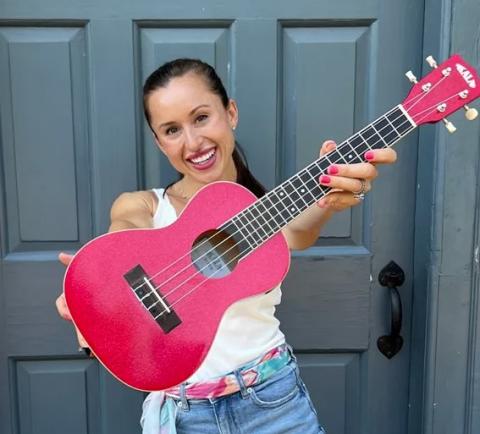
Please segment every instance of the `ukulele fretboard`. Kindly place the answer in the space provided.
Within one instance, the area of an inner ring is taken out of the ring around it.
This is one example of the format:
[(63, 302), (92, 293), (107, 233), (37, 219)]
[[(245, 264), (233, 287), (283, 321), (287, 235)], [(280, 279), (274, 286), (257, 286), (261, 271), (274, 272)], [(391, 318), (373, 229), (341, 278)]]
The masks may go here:
[(328, 167), (333, 164), (340, 164), (365, 162), (364, 154), (369, 150), (389, 147), (413, 130), (416, 126), (405, 112), (402, 106), (398, 105), (394, 108), (337, 146), (335, 150), (319, 158), (272, 190), (228, 221), (220, 228), (230, 233), (235, 233), (240, 247), (242, 257), (247, 255), (279, 231), (304, 211), (319, 200), (329, 192), (331, 188), (319, 184), (319, 177), (326, 172)]

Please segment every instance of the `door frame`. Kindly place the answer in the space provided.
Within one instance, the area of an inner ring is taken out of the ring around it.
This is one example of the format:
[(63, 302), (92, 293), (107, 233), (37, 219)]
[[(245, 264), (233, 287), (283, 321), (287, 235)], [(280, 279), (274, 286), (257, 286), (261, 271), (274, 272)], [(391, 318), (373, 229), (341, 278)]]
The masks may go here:
[[(410, 381), (409, 433), (441, 434), (446, 433), (472, 433), (480, 431), (480, 345), (478, 252), (480, 213), (479, 170), (480, 123), (466, 121), (461, 113), (450, 116), (459, 129), (451, 136), (441, 124), (421, 129), (419, 143), (414, 270), (414, 300), (412, 314), (412, 341)], [(425, 0), (425, 11), (423, 58), (432, 54), (439, 62), (458, 52), (478, 70), (480, 54), (478, 44), (480, 5), (474, 0)], [(424, 64), (423, 75), (431, 69)]]

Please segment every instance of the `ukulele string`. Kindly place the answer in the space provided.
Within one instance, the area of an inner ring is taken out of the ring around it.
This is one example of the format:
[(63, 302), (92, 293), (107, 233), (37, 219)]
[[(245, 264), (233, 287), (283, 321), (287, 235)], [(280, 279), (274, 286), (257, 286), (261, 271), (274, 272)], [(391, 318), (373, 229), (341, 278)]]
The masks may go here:
[[(189, 251), (151, 276), (147, 280), (152, 284), (154, 278), (161, 274), (186, 257), (191, 255), (195, 250), (211, 240), (215, 237), (215, 234), (206, 239)], [(330, 164), (334, 164), (340, 162), (343, 157), (340, 155), (338, 159), (334, 161), (330, 161), (327, 154), (308, 165), (297, 174), (306, 173), (322, 159), (328, 160)], [(265, 219), (268, 224), (282, 214), (273, 206), (265, 206), (265, 208), (269, 213), (272, 218), (269, 220)], [(214, 250), (214, 248), (219, 246), (230, 239), (237, 234), (241, 235), (241, 231), (237, 230), (213, 248), (209, 250), (196, 259), (199, 260)], [(182, 272), (189, 268), (189, 265), (187, 265), (158, 286), (154, 286), (154, 289), (158, 289)], [(355, 150), (348, 142), (348, 140), (346, 140), (337, 146), (336, 151), (340, 151), (344, 148), (349, 145), (354, 152)], [(264, 195), (261, 199), (271, 199), (274, 194), (276, 194), (275, 189), (274, 189)], [(252, 204), (238, 213), (228, 221), (231, 221), (235, 217), (239, 217), (244, 215)], [(383, 116), (387, 116), (397, 109), (398, 109), (398, 105), (389, 111)], [(145, 285), (147, 282), (143, 282), (133, 289), (135, 291)], [(288, 179), (275, 188), (279, 188), (288, 183), (290, 179)], [(371, 124), (360, 130), (357, 134), (360, 134), (368, 128)], [(372, 147), (381, 142), (381, 139), (369, 146)], [(379, 133), (389, 127), (388, 125), (382, 129), (377, 131)], [(382, 118), (381, 116), (372, 122), (373, 123)], [(391, 121), (394, 122), (402, 117), (401, 116)], [(272, 209), (276, 214), (271, 213)], [(405, 121), (400, 127), (404, 125)]]
[[(172, 307), (192, 292), (210, 278), (212, 277), (224, 268), (248, 251), (248, 248), (246, 248), (216, 271), (214, 272), (212, 276), (208, 277), (201, 282), (196, 286), (177, 300), (171, 304), (171, 308)], [(203, 270), (209, 266), (208, 264), (197, 271), (175, 287), (171, 289), (168, 293), (162, 297), (166, 298), (182, 286), (189, 282), (191, 279), (200, 274)], [(224, 252), (218, 257), (221, 258), (239, 245), (235, 244)], [(275, 234), (272, 234), (266, 238), (261, 240), (254, 248), (258, 247), (259, 245), (263, 243)], [(408, 134), (411, 131), (416, 127), (411, 127), (404, 135)], [(159, 289), (166, 282), (162, 282), (162, 284), (157, 286), (155, 289)], [(312, 205), (309, 205), (299, 211), (302, 212), (306, 209)], [(151, 307), (155, 306), (159, 302), (155, 302)], [(398, 141), (404, 136), (399, 136), (397, 140)], [(225, 241), (224, 240), (215, 247), (217, 247)], [(165, 311), (156, 317), (157, 318), (161, 315), (165, 313)], [(373, 146), (381, 141), (377, 141)], [(406, 125), (405, 121), (402, 125)], [(210, 252), (214, 250), (215, 249), (211, 249)], [(392, 143), (390, 146), (394, 144)]]
[[(192, 254), (195, 249), (199, 248), (206, 243), (213, 239), (216, 235), (212, 235), (211, 237), (204, 240), (193, 249), (177, 259), (153, 275), (147, 280), (151, 283), (155, 277), (167, 270), (187, 256)], [(413, 103), (408, 109), (409, 110), (417, 104), (427, 93), (419, 94), (412, 98), (408, 103)], [(162, 283), (165, 284), (169, 282), (169, 281), (188, 268), (188, 265), (175, 274), (168, 280)], [(370, 124), (365, 127), (357, 133), (359, 135), (371, 125), (375, 123), (379, 119), (383, 116), (381, 116)], [(337, 150), (341, 150), (342, 148), (348, 144), (348, 139), (340, 144), (337, 148)], [(315, 161), (298, 173), (308, 172), (308, 169), (317, 162)], [(399, 106), (396, 106), (386, 113), (383, 117), (385, 117), (392, 113)], [(250, 206), (237, 214), (238, 217), (243, 213), (249, 211)], [(429, 92), (435, 88), (442, 81), (448, 77), (444, 76)], [(231, 236), (221, 242), (226, 241), (241, 231), (239, 230), (231, 235)], [(134, 292), (135, 291), (147, 283), (145, 282), (134, 288)], [(209, 253), (211, 251), (208, 251), (198, 258), (198, 260)], [(266, 208), (268, 212), (272, 208), (277, 211), (274, 206), (271, 206), (270, 209)], [(326, 160), (330, 161), (328, 158), (328, 154), (323, 156)], [(284, 183), (280, 184), (279, 187), (288, 182), (289, 182), (288, 178)], [(394, 122), (402, 117), (401, 116), (391, 121)], [(273, 220), (281, 213), (277, 213), (274, 217), (273, 215)], [(341, 160), (338, 160), (330, 164), (334, 164)], [(379, 133), (386, 128), (378, 131)], [(376, 142), (371, 146), (375, 146)], [(264, 196), (268, 196), (270, 192)], [(159, 286), (154, 289), (159, 289)], [(399, 126), (403, 126), (405, 122), (404, 123)], [(266, 221), (268, 225), (268, 221), (266, 220)], [(303, 199), (304, 198), (300, 196)]]
[[(458, 97), (458, 94), (455, 94), (434, 105), (417, 113), (414, 115), (418, 120), (414, 121), (417, 123), (420, 122), (431, 114), (430, 112), (434, 111), (434, 109), (436, 109), (438, 105), (445, 103), (454, 98)], [(420, 114), (425, 113), (423, 112), (427, 112), (426, 114), (420, 117), (419, 118)]]
[[(206, 278), (170, 305), (172, 308), (182, 300), (189, 295), (204, 283), (224, 268), (248, 251), (248, 248), (242, 251), (216, 271), (210, 276)], [(207, 265), (200, 269), (186, 280), (175, 287), (163, 297), (165, 298), (170, 295), (194, 277), (210, 265)], [(411, 128), (406, 131), (403, 135), (398, 137), (396, 141), (387, 146), (390, 147), (414, 129), (417, 127), (410, 124)], [(424, 112), (432, 111), (439, 104), (435, 104), (430, 107), (419, 112), (416, 116)], [(239, 245), (235, 244), (219, 256), (220, 259), (233, 249)], [(253, 247), (254, 249), (276, 234), (272, 234), (266, 238), (261, 240), (258, 245)], [(453, 98), (458, 95), (455, 94), (440, 102), (443, 103)], [(162, 315), (167, 311), (164, 311), (154, 318), (156, 319)], [(426, 113), (420, 120), (424, 119), (430, 113)], [(403, 122), (400, 127), (406, 124), (408, 120)], [(374, 146), (381, 141), (380, 140), (371, 145)], [(302, 212), (310, 206), (309, 205), (299, 212)], [(214, 249), (209, 250), (213, 251)]]
[[(170, 295), (178, 289), (197, 275), (201, 273), (205, 268), (209, 266), (208, 264), (202, 268), (189, 277), (171, 290), (163, 296), (165, 298)], [(240, 231), (238, 231), (231, 235), (224, 240), (218, 244), (213, 248), (206, 252), (195, 261), (193, 262), (194, 264), (200, 259), (204, 256), (211, 252), (215, 250), (215, 248), (219, 246)], [(168, 281), (163, 282), (159, 285), (154, 288), (156, 290), (163, 286), (175, 277), (179, 275), (184, 270), (189, 268), (189, 264), (188, 266), (179, 271), (173, 276), (168, 279)], [(231, 260), (225, 265), (224, 265), (218, 270), (213, 274), (215, 274), (223, 268), (227, 266), (233, 261), (237, 259), (238, 257), (243, 255), (248, 249), (246, 249), (238, 254), (236, 257)], [(412, 127), (402, 135), (399, 136), (396, 141), (387, 146), (388, 147), (392, 146), (395, 142), (399, 140), (415, 128), (413, 125)], [(415, 116), (417, 116), (422, 113), (430, 111), (438, 104), (432, 106), (421, 111)], [(265, 239), (261, 239), (260, 243), (256, 246), (253, 246), (253, 249), (257, 247), (268, 239), (276, 233), (267, 236)], [(238, 245), (234, 243), (234, 245), (220, 256), (220, 258)], [(193, 291), (189, 291), (189, 292), (176, 301), (175, 304), (182, 299)], [(306, 203), (307, 206), (303, 209), (298, 208), (302, 213), (306, 209), (311, 206)], [(193, 288), (193, 290), (204, 283), (208, 278)], [(450, 99), (455, 97), (457, 95), (453, 95), (442, 102), (448, 101)], [(399, 126), (400, 128), (407, 123), (408, 119)], [(382, 140), (381, 139), (370, 146), (374, 146)], [(159, 300), (151, 306), (152, 307), (156, 305), (161, 300)], [(361, 130), (360, 130), (358, 134), (365, 130), (368, 126)], [(402, 118), (400, 116), (391, 122), (393, 122), (396, 120)], [(280, 215), (279, 211), (274, 217), (274, 218)], [(390, 112), (398, 108), (398, 106), (393, 109)], [(275, 206), (270, 208), (272, 208), (276, 210)], [(342, 145), (346, 145), (346, 143), (342, 143)], [(210, 237), (211, 240), (214, 236)], [(376, 123), (374, 121), (372, 124)], [(257, 234), (258, 236), (258, 232), (256, 230)], [(382, 130), (377, 131), (381, 132)], [(388, 114), (389, 112), (387, 112), (387, 116)], [(338, 148), (340, 149), (340, 145)], [(248, 209), (243, 211), (249, 210)], [(252, 248), (252, 246), (249, 247)], [(158, 298), (158, 292), (157, 294)], [(316, 162), (312, 163), (313, 164)], [(240, 214), (244, 211), (241, 212)], [(172, 306), (173, 308), (173, 303)]]
[[(249, 249), (247, 248), (242, 251), (220, 268), (215, 271), (211, 276), (207, 277), (176, 300), (172, 303), (168, 305), (172, 308), (179, 303), (188, 296), (210, 279), (217, 273), (222, 269), (228, 267), (228, 265), (244, 254)], [(172, 293), (187, 282), (183, 282), (172, 289), (169, 293), (164, 296), (165, 297)], [(165, 309), (160, 314), (154, 317), (155, 321), (156, 320), (167, 312)], [(225, 252), (220, 256), (220, 258), (238, 245), (236, 244), (231, 247)], [(208, 266), (208, 265), (196, 273), (190, 278), (192, 278), (201, 273), (202, 270)], [(405, 135), (416, 127), (412, 127)], [(259, 245), (266, 241), (268, 238), (266, 240), (262, 240)], [(397, 140), (398, 142), (402, 137), (401, 135)], [(395, 142), (390, 145), (391, 147)], [(249, 255), (247, 254), (245, 257)]]
[[(416, 105), (425, 97), (428, 95), (439, 85), (446, 79), (448, 78), (448, 75), (444, 75), (439, 81), (432, 86), (429, 90), (419, 94), (414, 98), (412, 98), (412, 100), (407, 102), (407, 104), (411, 102), (415, 102), (409, 107), (405, 110), (410, 110)], [(414, 101), (416, 97), (417, 97), (420, 96), (420, 98), (415, 101)]]

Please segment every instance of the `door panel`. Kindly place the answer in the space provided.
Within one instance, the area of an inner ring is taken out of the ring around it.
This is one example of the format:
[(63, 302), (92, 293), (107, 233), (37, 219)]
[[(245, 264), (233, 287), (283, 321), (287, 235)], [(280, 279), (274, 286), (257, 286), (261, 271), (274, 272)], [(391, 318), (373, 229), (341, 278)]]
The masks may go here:
[[(1, 157), (2, 191), (0, 198), (1, 277), (0, 308), (0, 431), (8, 433), (72, 432), (137, 433), (143, 394), (126, 388), (110, 376), (100, 365), (79, 353), (72, 328), (57, 317), (53, 303), (61, 288), (63, 268), (55, 259), (59, 250), (75, 250), (89, 239), (108, 230), (110, 204), (120, 192), (166, 185), (175, 175), (156, 147), (141, 112), (141, 84), (154, 67), (176, 56), (198, 57), (214, 64), (241, 111), (237, 138), (245, 150), (252, 170), (269, 189), (317, 157), (321, 142), (329, 137), (341, 141), (403, 99), (409, 86), (402, 74), (418, 65), (421, 45), (423, 2), (338, 1), (334, 3), (288, 2), (223, 3), (186, 1), (158, 4), (152, 1), (81, 3), (47, 0), (40, 5), (32, 1), (2, 3), (4, 21), (0, 22)], [(408, 406), (409, 315), (410, 311), (416, 152), (415, 135), (400, 146), (400, 161), (393, 167), (381, 168), (381, 177), (363, 205), (333, 218), (314, 247), (294, 254), (291, 269), (283, 285), (283, 301), (277, 312), (284, 332), (298, 354), (303, 376), (308, 385), (323, 424), (330, 433), (405, 434)], [(402, 331), (406, 343), (400, 354), (390, 361), (377, 352), (375, 341), (389, 329), (388, 293), (376, 283), (379, 270), (393, 258), (408, 274), (402, 293), (406, 323)]]

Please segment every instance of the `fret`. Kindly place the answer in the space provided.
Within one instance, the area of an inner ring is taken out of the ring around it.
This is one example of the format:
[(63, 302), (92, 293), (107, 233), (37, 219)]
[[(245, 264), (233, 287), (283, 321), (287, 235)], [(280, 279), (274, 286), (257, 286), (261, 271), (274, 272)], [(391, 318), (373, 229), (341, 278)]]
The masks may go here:
[(402, 136), (411, 126), (410, 122), (408, 121), (406, 117), (398, 107), (396, 110), (386, 116), (386, 117), (399, 135)]
[(313, 195), (304, 183), (299, 175), (297, 175), (290, 181), (288, 181), (292, 186), (298, 193), (299, 196), (308, 209), (309, 205), (310, 206), (315, 199)]
[(303, 170), (299, 175), (299, 177), (304, 185), (305, 185), (310, 193), (313, 197), (315, 202), (325, 194), (323, 189), (324, 187), (319, 184), (318, 177), (312, 177), (308, 170)]
[(265, 195), (257, 202), (256, 206), (260, 213), (267, 218), (267, 221), (271, 229), (272, 233), (274, 233), (282, 227), (282, 224), (277, 222), (275, 218), (272, 214), (272, 207), (265, 204), (264, 202), (266, 199), (266, 195)]
[(252, 231), (247, 227), (249, 220), (243, 215), (239, 214), (233, 218), (236, 219), (236, 223), (232, 218), (232, 222), (233, 222), (237, 230), (241, 235), (243, 239), (248, 245), (248, 246), (252, 251), (256, 246), (256, 241), (252, 234)]
[[(315, 169), (315, 173), (312, 176), (316, 175), (317, 179), (321, 175), (327, 172), (328, 167), (335, 163), (333, 163), (329, 160), (325, 159), (325, 156), (313, 162), (314, 167), (310, 169)], [(328, 155), (335, 156), (340, 153), (339, 152), (338, 150), (334, 150)]]
[(220, 227), (219, 229), (231, 235), (239, 247), (240, 252), (250, 251), (253, 250), (252, 245), (246, 238), (249, 234), (245, 235), (242, 230), (235, 222), (238, 218), (238, 214), (225, 224)]
[(363, 162), (363, 156), (366, 151), (371, 149), (369, 145), (364, 139), (361, 135), (356, 135), (349, 139), (348, 140), (352, 146), (356, 149), (358, 154), (359, 154), (359, 160)]
[[(308, 205), (305, 200), (303, 195), (307, 193), (300, 181), (301, 188), (299, 188), (303, 189), (303, 193), (302, 195), (298, 189), (293, 183), (290, 179), (284, 182), (283, 188), (289, 198), (293, 203), (297, 210), (301, 212), (305, 209), (305, 204), (308, 208)], [(300, 182), (297, 179), (297, 186)], [(294, 177), (294, 180), (298, 178)]]
[[(319, 178), (320, 176), (325, 173), (330, 165), (331, 164), (325, 164), (325, 162), (322, 162), (322, 159), (318, 159), (311, 164), (306, 168), (304, 169), (307, 171), (311, 178), (313, 178), (318, 184)], [(338, 151), (334, 150), (332, 153), (338, 154)]]
[(325, 155), (320, 158), (307, 167), (309, 170), (314, 164), (318, 170), (319, 168), (318, 176), (326, 172), (326, 170), (330, 165), (342, 162), (348, 164), (347, 160), (340, 149), (339, 151), (340, 146), (336, 146), (338, 147), (332, 151), (328, 155), (328, 159)]
[(372, 124), (372, 127), (380, 138), (380, 139), (383, 143), (384, 146), (381, 147), (388, 147), (388, 143), (386, 142), (385, 141), (383, 137), (380, 133), (375, 127), (376, 126)]
[(248, 210), (244, 210), (243, 214), (242, 215), (242, 222), (246, 222), (245, 227), (249, 234), (250, 239), (253, 240), (253, 247), (257, 247), (262, 241), (262, 239), (258, 231), (258, 228), (255, 220), (248, 216), (246, 212)]
[(257, 235), (259, 235), (260, 240), (259, 244), (264, 241), (263, 237), (268, 238), (268, 234), (266, 232), (263, 228), (262, 225), (258, 224), (259, 223), (252, 211), (253, 207), (249, 207), (244, 210), (245, 215), (251, 220), (252, 224), (252, 226), (255, 226), (255, 231)]
[(256, 236), (256, 232), (253, 226), (250, 222), (250, 218), (243, 213), (239, 218), (240, 222), (243, 227), (239, 227), (239, 231), (242, 236), (244, 241), (248, 244), (247, 249), (243, 247), (241, 249), (242, 253), (244, 250), (249, 251), (256, 249), (254, 248), (258, 246), (262, 243), (260, 242)]
[(274, 203), (274, 205), (279, 211), (281, 215), (286, 217), (287, 222), (295, 218), (299, 211), (297, 207), (294, 202), (289, 199), (282, 187), (278, 187), (271, 191), (271, 196), (276, 198), (279, 201)]
[(381, 138), (376, 131), (372, 126), (369, 126), (362, 131), (362, 135), (364, 138), (368, 146), (372, 149), (378, 149), (383, 147)]
[(280, 198), (281, 204), (287, 211), (290, 216), (290, 218), (294, 218), (298, 212), (298, 208), (295, 205), (293, 201), (289, 196), (285, 190), (283, 184), (275, 188), (272, 192), (277, 196), (275, 197)]
[[(362, 161), (362, 159), (358, 153), (356, 152), (356, 148), (353, 147), (348, 140), (345, 140), (341, 145), (342, 149), (346, 144), (348, 147), (350, 152), (353, 152), (354, 156), (355, 157), (350, 157), (351, 159), (350, 163), (357, 161)], [(360, 135), (360, 137), (363, 143), (364, 141), (364, 140)]]
[[(348, 164), (355, 162), (355, 156), (353, 150), (351, 146), (348, 146), (348, 153), (344, 148), (345, 141), (337, 147), (339, 153), (342, 157), (343, 160)], [(348, 144), (348, 140), (346, 143)]]
[(324, 161), (325, 161), (329, 164), (327, 165), (331, 165), (333, 164), (329, 158), (329, 156), (332, 154), (325, 154), (323, 157)]
[[(277, 223), (281, 227), (287, 224), (291, 219), (291, 215), (289, 211), (277, 203), (273, 200), (272, 193), (274, 194), (274, 190), (262, 197), (261, 201), (270, 209), (275, 211), (274, 219)], [(278, 221), (280, 216), (281, 220), (279, 223)]]
[(344, 163), (349, 164), (349, 163), (348, 159), (344, 157), (342, 153), (338, 152), (337, 153), (338, 155), (343, 162)]
[(249, 208), (251, 213), (262, 228), (266, 234), (266, 238), (270, 237), (275, 231), (270, 225), (268, 221), (264, 216), (264, 215), (260, 210), (258, 204), (259, 203), (256, 203)]
[(383, 117), (377, 121), (373, 124), (376, 129), (380, 131), (386, 143), (389, 145), (395, 142), (400, 136), (386, 117)]

